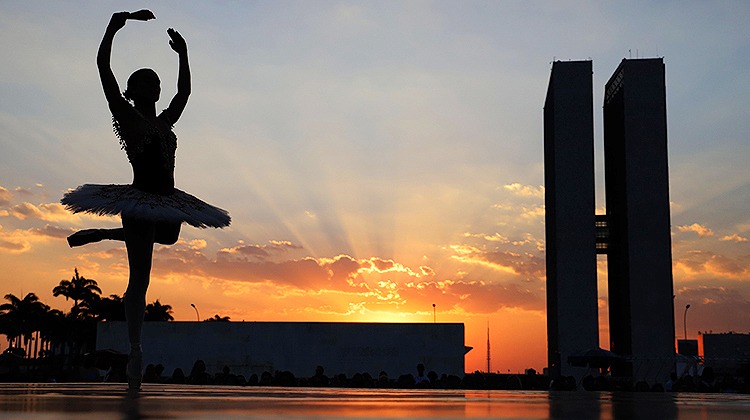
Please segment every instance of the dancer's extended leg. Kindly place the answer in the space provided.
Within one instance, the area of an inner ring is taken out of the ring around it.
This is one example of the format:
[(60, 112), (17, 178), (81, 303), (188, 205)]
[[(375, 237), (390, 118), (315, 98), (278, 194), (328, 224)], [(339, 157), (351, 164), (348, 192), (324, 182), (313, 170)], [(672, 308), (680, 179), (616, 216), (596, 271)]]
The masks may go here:
[[(71, 235), (67, 239), (70, 247), (82, 246), (91, 243), (98, 242), (102, 240), (110, 240), (125, 241), (124, 228), (102, 229), (98, 229), (86, 229), (78, 231)], [(172, 245), (177, 241), (181, 227), (179, 223), (162, 223), (157, 225), (154, 235), (154, 242), (159, 244)]]
[(123, 228), (128, 257), (129, 271), (129, 280), (127, 289), (124, 296), (124, 302), (128, 333), (131, 348), (127, 370), (128, 384), (131, 389), (139, 389), (141, 384), (143, 363), (143, 354), (141, 344), (142, 329), (146, 302), (146, 294), (149, 283), (155, 232), (155, 224), (152, 222), (123, 218)]
[(67, 238), (70, 247), (75, 247), (85, 245), (89, 243), (98, 242), (105, 239), (112, 240), (118, 240), (123, 241), (125, 240), (123, 228), (115, 228), (113, 229), (87, 229), (76, 232)]

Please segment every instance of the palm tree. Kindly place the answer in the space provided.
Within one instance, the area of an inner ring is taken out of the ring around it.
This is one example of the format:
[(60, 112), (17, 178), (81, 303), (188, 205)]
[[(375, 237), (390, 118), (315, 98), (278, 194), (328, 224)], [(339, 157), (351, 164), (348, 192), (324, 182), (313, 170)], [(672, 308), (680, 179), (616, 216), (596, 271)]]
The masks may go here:
[(217, 314), (216, 314), (211, 318), (209, 318), (204, 321), (207, 322), (230, 322), (230, 318), (231, 317), (227, 316), (222, 317)]
[(123, 298), (116, 294), (96, 300), (91, 306), (90, 311), (97, 321), (125, 321), (125, 314)]
[(56, 354), (55, 350), (60, 347), (68, 341), (67, 327), (65, 317), (62, 311), (55, 309), (51, 309), (44, 316), (40, 328), (40, 337), (42, 340), (44, 349), (48, 354), (52, 355)]
[[(66, 300), (71, 299), (75, 302), (71, 312), (79, 313), (83, 307), (88, 308), (100, 297), (101, 291), (96, 280), (88, 279), (79, 275), (77, 268), (74, 269), (75, 276), (70, 280), (61, 280), (58, 286), (55, 286), (52, 291), (54, 296), (65, 296)], [(78, 305), (80, 301), (81, 306)]]
[(157, 298), (153, 303), (148, 304), (145, 309), (144, 321), (173, 321), (174, 319), (172, 315), (173, 311), (171, 305), (162, 305)]
[(8, 294), (3, 297), (9, 302), (0, 305), (0, 312), (2, 331), (8, 338), (11, 343), (16, 339), (16, 346), (21, 348), (21, 338), (23, 338), (25, 343), (32, 339), (34, 333), (40, 330), (45, 314), (50, 310), (49, 306), (42, 303), (34, 293), (29, 293), (22, 299), (12, 294)]

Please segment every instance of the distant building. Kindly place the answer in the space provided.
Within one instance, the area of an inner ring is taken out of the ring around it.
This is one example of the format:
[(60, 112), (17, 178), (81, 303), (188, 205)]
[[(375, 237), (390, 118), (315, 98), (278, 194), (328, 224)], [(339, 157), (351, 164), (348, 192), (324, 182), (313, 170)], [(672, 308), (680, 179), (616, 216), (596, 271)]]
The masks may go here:
[(750, 375), (750, 334), (725, 333), (723, 334), (703, 334), (698, 336), (702, 341), (703, 354), (704, 358), (704, 366), (712, 368), (717, 376), (722, 376), (726, 375), (733, 376)]
[(665, 383), (674, 368), (674, 323), (667, 143), (665, 74), (663, 59), (623, 60), (605, 87), (604, 110), (604, 135), (606, 215), (594, 215), (592, 86), (590, 61), (554, 62), (544, 108), (545, 181), (548, 342), (550, 376), (566, 375), (574, 369), (566, 365), (568, 356), (598, 347), (598, 314), (596, 254), (607, 255), (608, 275), (610, 350), (629, 362), (613, 367), (613, 375), (654, 383)]
[(698, 340), (692, 339), (686, 340), (688, 339), (679, 339), (678, 342), (678, 354), (685, 356), (699, 356), (699, 351)]
[(599, 343), (596, 259), (594, 221), (595, 208), (592, 67), (592, 61), (553, 62), (544, 109), (545, 203), (548, 361), (549, 373), (552, 377), (572, 375), (576, 368), (566, 363), (569, 356), (597, 348)]
[[(609, 236), (607, 245), (609, 305), (610, 350), (618, 354), (632, 357), (634, 364), (615, 374), (664, 383), (671, 369), (664, 369), (674, 364), (674, 319), (666, 112), (665, 68), (662, 58), (650, 59), (623, 60), (605, 87), (604, 110), (604, 132), (606, 199), (606, 219)], [(644, 371), (661, 371), (653, 377), (640, 377)]]
[[(226, 364), (234, 374), (241, 374), (248, 378), (254, 373), (258, 375), (264, 372), (289, 371), (297, 377), (312, 377), (317, 366), (323, 366), (327, 375), (365, 373), (375, 377), (383, 370), (393, 379), (402, 374), (415, 373), (417, 364), (422, 363), (427, 371), (464, 376), (464, 356), (468, 349), (464, 345), (464, 325), (457, 323), (332, 323), (306, 322), (145, 322), (143, 330), (144, 364), (163, 364), (168, 375), (177, 367), (188, 373), (196, 360), (204, 360), (209, 374), (219, 373)], [(127, 354), (129, 348), (125, 322), (108, 322), (98, 324), (97, 339), (97, 350), (111, 349)]]

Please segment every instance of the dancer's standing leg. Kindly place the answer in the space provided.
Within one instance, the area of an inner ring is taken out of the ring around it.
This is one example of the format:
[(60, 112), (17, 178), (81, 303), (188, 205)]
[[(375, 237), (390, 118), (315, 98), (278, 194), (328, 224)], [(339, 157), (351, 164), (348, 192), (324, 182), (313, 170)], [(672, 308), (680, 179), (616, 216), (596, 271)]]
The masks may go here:
[(143, 361), (143, 352), (141, 343), (142, 329), (146, 304), (146, 294), (149, 283), (155, 233), (155, 223), (153, 222), (123, 217), (123, 228), (128, 257), (129, 273), (129, 280), (127, 289), (124, 296), (125, 313), (127, 322), (128, 336), (131, 348), (127, 370), (128, 384), (131, 389), (140, 389), (142, 375)]

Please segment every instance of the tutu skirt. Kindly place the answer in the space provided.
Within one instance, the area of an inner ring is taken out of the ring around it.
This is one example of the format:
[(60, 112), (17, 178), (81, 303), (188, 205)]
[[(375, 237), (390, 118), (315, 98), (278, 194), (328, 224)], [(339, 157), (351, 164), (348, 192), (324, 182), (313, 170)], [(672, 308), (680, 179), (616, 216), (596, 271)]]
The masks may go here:
[(184, 222), (198, 228), (205, 228), (209, 227), (222, 228), (230, 225), (231, 219), (227, 211), (206, 203), (194, 196), (177, 189), (171, 195), (160, 195), (142, 191), (130, 185), (109, 184), (111, 185), (85, 184), (65, 194), (61, 201), (66, 208), (74, 213), (85, 212), (100, 215), (119, 215), (132, 218), (160, 222), (180, 223)]

